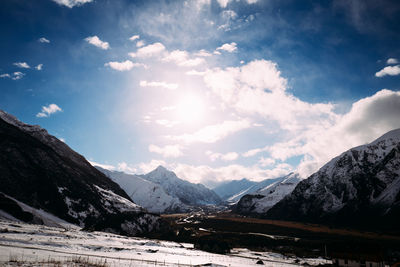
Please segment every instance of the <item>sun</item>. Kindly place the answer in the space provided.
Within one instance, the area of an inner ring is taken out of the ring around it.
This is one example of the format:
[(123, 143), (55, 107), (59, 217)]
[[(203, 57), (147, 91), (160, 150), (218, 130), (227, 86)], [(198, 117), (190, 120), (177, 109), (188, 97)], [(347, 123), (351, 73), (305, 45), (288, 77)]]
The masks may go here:
[(188, 94), (183, 96), (180, 100), (177, 105), (177, 109), (176, 110), (178, 119), (183, 123), (189, 124), (201, 122), (204, 118), (205, 114), (205, 105), (201, 97), (198, 96), (194, 94)]

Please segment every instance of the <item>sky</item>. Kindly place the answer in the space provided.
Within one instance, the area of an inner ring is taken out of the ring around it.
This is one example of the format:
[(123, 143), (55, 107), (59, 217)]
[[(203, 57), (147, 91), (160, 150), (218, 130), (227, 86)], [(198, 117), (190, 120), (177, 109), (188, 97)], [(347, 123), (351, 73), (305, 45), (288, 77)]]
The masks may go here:
[(38, 124), (92, 162), (108, 169), (140, 174), (149, 172), (160, 164), (175, 172), (180, 178), (212, 187), (224, 181), (246, 178), (257, 181), (282, 176), (296, 171), (305, 179), (334, 157), (352, 147), (368, 143), (390, 130), (400, 127), (400, 3), (396, 1), (353, 0), (320, 1), (270, 0), (202, 0), (156, 1), (108, 0), (2, 0), (0, 6), (0, 108), (29, 124)]

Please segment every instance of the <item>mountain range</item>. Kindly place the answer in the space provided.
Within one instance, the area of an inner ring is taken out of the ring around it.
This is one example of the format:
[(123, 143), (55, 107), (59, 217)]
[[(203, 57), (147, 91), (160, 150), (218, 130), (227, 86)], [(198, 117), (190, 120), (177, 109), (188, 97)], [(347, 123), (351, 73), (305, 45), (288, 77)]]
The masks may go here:
[(267, 179), (263, 180), (259, 182), (252, 181), (245, 178), (239, 180), (235, 180), (224, 183), (214, 188), (214, 191), (224, 200), (231, 204), (237, 203), (242, 197), (246, 195), (255, 193), (260, 190), (270, 185), (283, 180), (283, 177), (277, 177), (279, 178)]
[(273, 183), (263, 188), (259, 189), (253, 193), (244, 195), (238, 202), (234, 207), (234, 211), (238, 213), (245, 214), (262, 214), (266, 212), (277, 203), (281, 200), (287, 195), (291, 193), (296, 186), (301, 180), (297, 173), (290, 173), (289, 175), (282, 177), (278, 179)]
[(134, 202), (143, 207), (150, 212), (157, 213), (170, 213), (187, 212), (190, 207), (182, 203), (179, 198), (172, 196), (165, 192), (165, 191), (161, 185), (154, 183), (136, 175), (128, 174), (123, 172), (106, 170), (98, 166), (94, 166), (115, 182), (120, 185)]
[(147, 233), (161, 231), (167, 227), (165, 223), (156, 213), (188, 212), (194, 207), (206, 205), (222, 205), (227, 202), (234, 205), (232, 211), (247, 214), (255, 214), (264, 218), (326, 224), (334, 226), (361, 228), (397, 232), (400, 221), (400, 129), (390, 131), (371, 143), (353, 148), (334, 158), (307, 179), (301, 180), (296, 173), (273, 179), (256, 182), (245, 179), (224, 183), (212, 190), (200, 184), (194, 184), (180, 178), (173, 172), (161, 166), (147, 174), (133, 175), (94, 167), (82, 156), (39, 126), (25, 124), (6, 112), (0, 110), (0, 218), (14, 219), (26, 222), (50, 225), (62, 225), (73, 224), (87, 229), (100, 230), (130, 235), (142, 235)]
[(318, 171), (299, 183), (291, 193), (266, 212), (265, 217), (273, 219), (299, 221), (328, 224), (338, 226), (347, 226), (359, 228), (399, 231), (398, 226), (400, 222), (400, 128), (389, 132), (372, 142), (368, 144), (352, 148), (331, 160)]
[(4, 202), (1, 206), (3, 215), (8, 215), (23, 221), (34, 222), (35, 218), (34, 214), (29, 215), (29, 209), (21, 207), (20, 202), (36, 210), (42, 210), (68, 222), (90, 229), (109, 231), (129, 235), (138, 235), (159, 230), (163, 223), (158, 216), (149, 213), (134, 203), (121, 187), (91, 165), (85, 158), (74, 151), (63, 142), (59, 140), (37, 125), (32, 126), (21, 122), (11, 115), (0, 110), (0, 165), (1, 197)]

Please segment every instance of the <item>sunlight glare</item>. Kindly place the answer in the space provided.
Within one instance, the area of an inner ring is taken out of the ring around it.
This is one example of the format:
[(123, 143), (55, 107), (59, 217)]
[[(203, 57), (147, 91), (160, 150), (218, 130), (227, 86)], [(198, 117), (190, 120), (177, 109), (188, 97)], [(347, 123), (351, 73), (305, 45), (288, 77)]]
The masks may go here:
[(180, 101), (177, 106), (177, 116), (182, 123), (197, 123), (201, 122), (204, 118), (205, 108), (204, 104), (202, 100), (199, 96), (192, 94), (188, 95), (186, 95), (180, 99)]

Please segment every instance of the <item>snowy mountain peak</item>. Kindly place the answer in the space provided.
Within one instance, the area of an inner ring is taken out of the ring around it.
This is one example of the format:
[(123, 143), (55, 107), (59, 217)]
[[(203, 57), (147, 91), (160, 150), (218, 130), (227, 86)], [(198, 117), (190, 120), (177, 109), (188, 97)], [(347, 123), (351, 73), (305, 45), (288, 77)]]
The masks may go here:
[(256, 191), (249, 194), (244, 195), (237, 204), (235, 208), (236, 212), (243, 213), (264, 213), (274, 205), (284, 198), (287, 195), (291, 193), (296, 186), (301, 180), (298, 173), (291, 173), (283, 177), (282, 177), (273, 183), (260, 188)]
[(371, 143), (352, 148), (333, 159), (308, 178), (300, 182), (290, 195), (285, 198), (268, 211), (267, 215), (269, 218), (308, 221), (318, 223), (332, 223), (358, 227), (372, 227), (378, 229), (383, 227), (390, 228), (399, 223), (400, 213), (400, 129), (395, 129), (383, 135)]
[(399, 129), (395, 129), (388, 132), (377, 139), (370, 144), (371, 145), (373, 145), (378, 143), (382, 141), (388, 141), (397, 142), (397, 144), (400, 140), (400, 127)]
[(177, 198), (182, 202), (187, 205), (194, 205), (192, 206), (211, 204), (217, 204), (221, 203), (221, 199), (211, 190), (207, 188), (201, 184), (195, 184), (177, 177), (175, 173), (166, 169), (166, 168), (162, 166), (158, 166), (156, 169), (145, 175), (138, 176), (161, 186), (165, 191), (169, 195)]
[(169, 172), (169, 173), (173, 171), (170, 171), (163, 166), (161, 165), (160, 165), (153, 171), (162, 172)]

